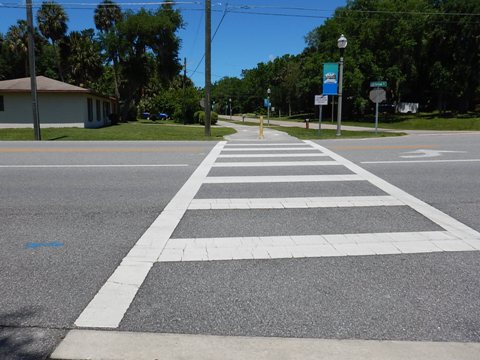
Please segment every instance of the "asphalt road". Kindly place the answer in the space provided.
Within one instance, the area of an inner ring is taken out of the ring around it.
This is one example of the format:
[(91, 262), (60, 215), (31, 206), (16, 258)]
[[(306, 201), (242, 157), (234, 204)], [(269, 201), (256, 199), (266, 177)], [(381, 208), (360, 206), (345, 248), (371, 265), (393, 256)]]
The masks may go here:
[[(396, 138), (381, 138), (373, 140), (339, 140), (323, 141), (322, 145), (351, 160), (364, 168), (477, 230), (480, 230), (480, 178), (480, 133), (473, 133), (419, 134)], [(419, 149), (431, 151), (454, 151), (439, 154), (433, 157), (424, 157), (422, 152), (416, 153)]]
[[(0, 358), (41, 359), (47, 356), (86, 306), (141, 235), (150, 225), (215, 144), (202, 142), (120, 142), (77, 142), (52, 143), (2, 142), (0, 148), (0, 243)], [(43, 167), (12, 167), (10, 166), (33, 166)], [(154, 167), (150, 165), (176, 165)], [(111, 165), (123, 165), (120, 167), (107, 167)]]
[[(0, 359), (42, 359), (48, 356), (131, 248), (190, 176), (215, 144), (202, 142), (99, 142), (52, 143), (0, 142), (0, 329)], [(119, 326), (122, 330), (200, 334), (261, 336), (480, 342), (480, 256), (478, 252), (446, 252), (438, 253), (293, 259), (155, 263)], [(480, 232), (480, 161), (464, 161), (480, 159), (480, 134), (436, 134), (364, 140), (329, 140), (321, 144)], [(188, 210), (171, 238), (225, 236), (280, 235), (292, 230), (307, 234), (313, 232), (432, 231), (438, 226), (411, 209), (392, 207), (385, 210), (373, 208), (343, 209), (259, 210)], [(208, 184), (201, 186), (195, 198), (241, 198), (323, 196), (384, 195), (381, 190), (369, 183), (359, 181), (350, 183)], [(212, 169), (209, 176), (330, 174), (332, 166), (321, 170), (313, 168), (292, 169), (261, 167), (257, 169)], [(437, 150), (459, 152), (439, 153), (431, 158), (423, 156)], [(414, 162), (446, 159), (452, 162)], [(340, 167), (335, 174), (350, 173)]]

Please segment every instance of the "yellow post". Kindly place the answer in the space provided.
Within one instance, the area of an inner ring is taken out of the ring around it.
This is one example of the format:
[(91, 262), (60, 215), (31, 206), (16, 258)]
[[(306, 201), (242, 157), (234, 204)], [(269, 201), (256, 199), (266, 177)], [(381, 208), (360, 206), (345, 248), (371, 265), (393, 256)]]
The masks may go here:
[(259, 139), (263, 139), (264, 137), (263, 120), (263, 116), (260, 116), (259, 127)]

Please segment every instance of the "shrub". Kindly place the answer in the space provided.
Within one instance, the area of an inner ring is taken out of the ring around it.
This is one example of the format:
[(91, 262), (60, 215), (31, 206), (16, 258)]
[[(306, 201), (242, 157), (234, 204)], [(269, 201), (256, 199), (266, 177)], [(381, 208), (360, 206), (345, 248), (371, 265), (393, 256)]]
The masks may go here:
[(152, 97), (145, 98), (140, 101), (138, 108), (138, 115), (146, 111), (153, 113), (163, 112), (168, 114), (177, 122), (194, 123), (194, 113), (199, 107), (199, 99), (200, 97), (197, 90), (192, 87), (186, 87), (185, 92), (181, 89), (177, 88), (171, 88), (160, 92)]
[[(203, 111), (197, 111), (194, 116), (194, 117), (196, 120), (198, 116), (198, 123), (202, 124), (200, 125), (205, 125), (205, 112)], [(211, 125), (215, 125), (217, 123), (218, 119), (218, 115), (217, 113), (212, 111), (211, 114)]]

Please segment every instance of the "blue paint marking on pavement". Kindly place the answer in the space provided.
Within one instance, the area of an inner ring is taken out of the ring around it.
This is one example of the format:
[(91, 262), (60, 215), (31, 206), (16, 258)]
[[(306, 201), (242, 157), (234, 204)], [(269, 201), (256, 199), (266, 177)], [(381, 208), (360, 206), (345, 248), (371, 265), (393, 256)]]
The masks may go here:
[(49, 243), (27, 243), (25, 247), (31, 249), (41, 247), (60, 247), (64, 245), (63, 243), (57, 242), (51, 242)]

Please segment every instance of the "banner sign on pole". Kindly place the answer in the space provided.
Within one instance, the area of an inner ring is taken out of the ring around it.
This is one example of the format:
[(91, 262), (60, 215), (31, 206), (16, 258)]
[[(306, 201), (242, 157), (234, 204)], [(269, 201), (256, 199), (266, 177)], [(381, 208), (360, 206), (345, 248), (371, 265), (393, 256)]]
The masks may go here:
[(264, 107), (267, 108), (270, 106), (270, 102), (269, 99), (265, 98), (264, 101)]
[(323, 95), (338, 95), (338, 63), (325, 63), (323, 70)]

